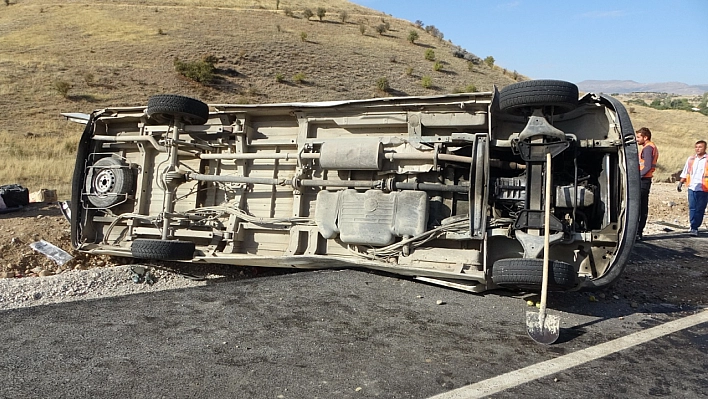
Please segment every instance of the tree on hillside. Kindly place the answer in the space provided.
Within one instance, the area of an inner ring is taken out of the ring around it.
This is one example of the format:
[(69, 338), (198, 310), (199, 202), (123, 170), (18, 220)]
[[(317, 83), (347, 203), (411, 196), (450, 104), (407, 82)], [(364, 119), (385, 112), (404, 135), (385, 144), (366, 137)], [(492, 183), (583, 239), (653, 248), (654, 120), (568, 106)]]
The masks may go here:
[(313, 12), (308, 8), (303, 11), (303, 17), (307, 19), (308, 20), (312, 17), (314, 16)]
[(349, 15), (346, 10), (341, 10), (339, 14), (339, 18), (342, 23), (345, 23), (347, 20), (349, 16)]
[(321, 22), (324, 17), (325, 17), (326, 13), (326, 9), (322, 7), (318, 7), (316, 11), (318, 17)]
[(494, 66), (495, 60), (493, 56), (487, 56), (484, 60), (485, 64), (490, 68)]
[(442, 40), (444, 36), (444, 34), (438, 29), (433, 25), (429, 25), (425, 27), (425, 31), (440, 40)]
[(415, 44), (415, 42), (419, 37), (418, 33), (416, 31), (412, 30), (409, 33), (407, 40), (412, 44)]

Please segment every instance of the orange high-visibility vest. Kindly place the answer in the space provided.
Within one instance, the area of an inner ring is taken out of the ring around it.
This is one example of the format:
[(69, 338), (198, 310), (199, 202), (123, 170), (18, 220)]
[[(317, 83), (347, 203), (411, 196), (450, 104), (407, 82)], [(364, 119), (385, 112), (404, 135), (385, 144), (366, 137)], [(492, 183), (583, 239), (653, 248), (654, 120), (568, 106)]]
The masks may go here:
[[(653, 173), (656, 168), (659, 155), (658, 149), (653, 142), (647, 141), (644, 145), (644, 147), (650, 147), (652, 150), (652, 158), (651, 168), (648, 173), (643, 177), (648, 178), (653, 177)], [(639, 154), (639, 169), (640, 171), (644, 169), (645, 161), (642, 157), (643, 150)]]
[[(691, 185), (690, 184), (691, 173), (693, 169), (693, 164), (696, 159), (695, 155), (688, 157), (688, 172), (686, 177), (686, 181), (687, 185)], [(702, 191), (708, 192), (708, 159), (705, 164), (705, 169), (703, 174), (702, 183)]]

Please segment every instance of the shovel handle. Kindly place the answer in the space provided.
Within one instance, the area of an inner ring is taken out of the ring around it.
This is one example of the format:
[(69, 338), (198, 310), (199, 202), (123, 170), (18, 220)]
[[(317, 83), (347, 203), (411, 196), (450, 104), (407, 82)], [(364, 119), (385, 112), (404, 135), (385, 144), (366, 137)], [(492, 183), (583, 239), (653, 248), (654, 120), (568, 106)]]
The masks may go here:
[(544, 243), (543, 270), (541, 296), (540, 312), (539, 316), (542, 323), (545, 318), (546, 304), (548, 288), (549, 268), (550, 233), (550, 216), (552, 175), (551, 170), (552, 157), (550, 152), (546, 154), (546, 173), (544, 219)]

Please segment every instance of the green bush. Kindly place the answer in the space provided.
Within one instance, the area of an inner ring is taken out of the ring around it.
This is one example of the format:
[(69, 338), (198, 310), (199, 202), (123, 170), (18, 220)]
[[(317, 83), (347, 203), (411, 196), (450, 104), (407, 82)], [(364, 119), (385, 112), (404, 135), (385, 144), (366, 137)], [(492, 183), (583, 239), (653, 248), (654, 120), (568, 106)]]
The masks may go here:
[(318, 7), (316, 10), (316, 13), (320, 21), (325, 17), (326, 13), (326, 9), (322, 7)]
[(416, 31), (412, 30), (410, 30), (407, 39), (411, 44), (415, 44), (415, 41), (418, 40), (419, 36), (419, 35)]
[(301, 32), (300, 34), (300, 38), (302, 42), (306, 42), (307, 40), (308, 34), (305, 32)]
[(432, 83), (432, 79), (431, 77), (426, 75), (422, 77), (421, 82), (422, 87), (426, 88), (427, 89), (432, 88), (433, 84)]
[(289, 17), (294, 17), (294, 13), (293, 13), (292, 9), (286, 7), (284, 10), (284, 14)]
[(178, 59), (175, 59), (174, 64), (175, 70), (180, 74), (194, 81), (201, 83), (210, 83), (214, 78), (214, 69), (215, 57), (211, 56), (205, 56), (201, 61), (182, 61)]
[(434, 71), (441, 71), (443, 68), (443, 66), (442, 62), (436, 60), (432, 67)]
[(431, 35), (439, 39), (439, 40), (443, 40), (444, 34), (440, 31), (433, 25), (429, 25), (425, 27), (425, 31)]
[(424, 57), (426, 60), (433, 61), (435, 60), (435, 52), (431, 49), (427, 49), (425, 52)]
[(347, 20), (349, 16), (349, 14), (344, 10), (343, 10), (339, 12), (339, 18), (342, 23), (345, 23)]
[(475, 85), (473, 84), (467, 84), (469, 85), (465, 86), (464, 91), (470, 93), (476, 92), (478, 91)]
[(359, 26), (360, 33), (363, 35), (365, 34), (367, 28), (365, 24), (361, 23)]
[(66, 81), (60, 79), (53, 81), (52, 88), (56, 91), (63, 97), (67, 99), (69, 90), (73, 87), (72, 84)]
[(378, 34), (381, 35), (386, 32), (386, 30), (385, 25), (381, 24), (378, 24), (375, 29)]
[(390, 89), (389, 81), (386, 77), (382, 77), (377, 80), (376, 84), (378, 89), (384, 92), (388, 92)]
[(413, 68), (411, 67), (407, 67), (405, 71), (405, 73), (407, 76), (411, 76), (413, 73)]
[(306, 75), (300, 71), (293, 76), (293, 81), (294, 81), (299, 84), (305, 82)]
[(673, 98), (668, 97), (661, 99), (655, 99), (649, 106), (656, 109), (661, 110), (671, 109), (680, 110), (684, 110), (691, 111), (693, 107), (686, 98)]
[(307, 19), (308, 20), (312, 17), (314, 16), (313, 12), (308, 8), (303, 11), (303, 17)]
[(484, 59), (484, 63), (490, 68), (494, 66), (495, 60), (493, 56), (488, 56)]
[(632, 99), (627, 101), (628, 104), (635, 104), (643, 106), (650, 106), (642, 99)]
[[(216, 56), (209, 54), (202, 56), (202, 61), (206, 63), (210, 64), (213, 66), (218, 62), (218, 58)], [(241, 55), (242, 59), (244, 54), (245, 56), (245, 50), (241, 50), (240, 54), (242, 51), (243, 53), (243, 55)]]
[(285, 78), (284, 74), (280, 73), (277, 73), (275, 76), (275, 78), (276, 82), (281, 83), (285, 80)]

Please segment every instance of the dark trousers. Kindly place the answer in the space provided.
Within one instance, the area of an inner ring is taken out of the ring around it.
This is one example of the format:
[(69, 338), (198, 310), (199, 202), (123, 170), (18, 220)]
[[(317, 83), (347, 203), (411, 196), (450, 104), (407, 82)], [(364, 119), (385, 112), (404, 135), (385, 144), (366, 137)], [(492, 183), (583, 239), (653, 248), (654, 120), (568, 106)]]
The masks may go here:
[(708, 204), (708, 192), (689, 190), (688, 191), (689, 213), (690, 228), (693, 230), (697, 230), (699, 228), (703, 221), (705, 211)]
[(643, 230), (646, 224), (648, 218), (649, 206), (649, 196), (652, 182), (651, 178), (641, 178), (640, 183), (640, 213), (638, 229), (638, 234), (643, 234)]

